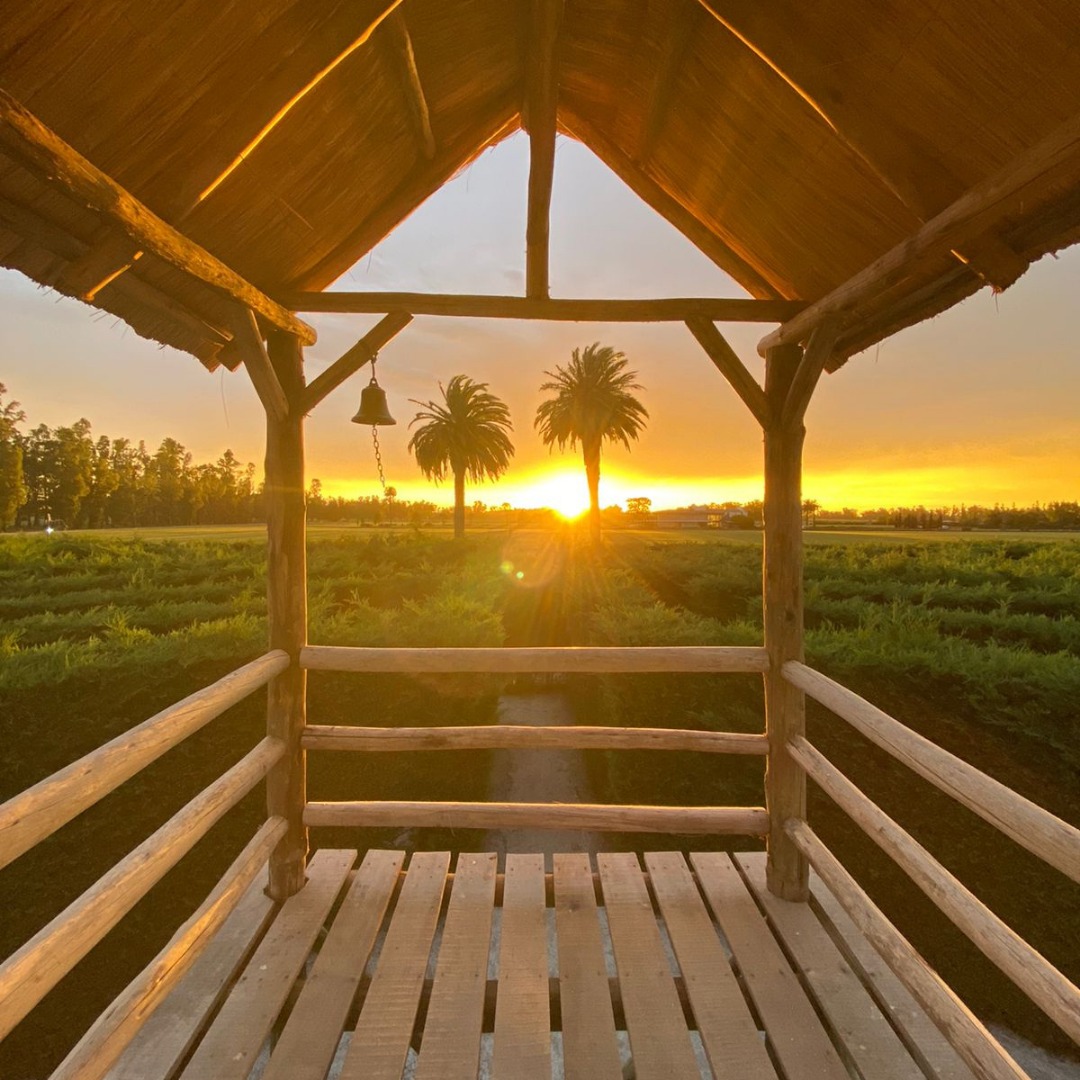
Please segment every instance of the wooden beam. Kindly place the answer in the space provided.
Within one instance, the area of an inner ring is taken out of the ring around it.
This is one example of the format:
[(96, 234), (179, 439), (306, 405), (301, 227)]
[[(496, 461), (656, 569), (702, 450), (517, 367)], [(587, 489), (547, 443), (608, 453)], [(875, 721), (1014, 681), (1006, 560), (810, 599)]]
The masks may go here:
[(227, 363), (226, 356), (230, 354), (239, 354), (267, 414), (278, 421), (283, 421), (290, 411), (290, 404), (279, 382), (269, 358), (258, 323), (250, 309), (244, 308), (238, 314), (234, 322), (234, 339), (223, 351), (222, 362)]
[(334, 281), (395, 228), (422, 203), (489, 146), (494, 145), (510, 134), (517, 124), (520, 101), (508, 99), (492, 112), (489, 121), (466, 139), (461, 137), (456, 143), (441, 145), (434, 159), (410, 170), (402, 179), (398, 187), (329, 252), (319, 257), (287, 283), (288, 290), (320, 290)]
[(820, 788), (886, 853), (971, 942), (1076, 1043), (1080, 1044), (1080, 991), (1064, 975), (970, 892), (966, 887), (905, 830), (895, 822), (805, 737), (794, 738), (788, 751)]
[[(285, 745), (285, 753), (267, 777), (267, 817), (283, 817), (288, 823), (288, 833), (270, 858), (268, 894), (280, 903), (301, 889), (306, 879), (308, 836), (302, 818), (306, 797), (306, 756), (300, 741), (306, 721), (306, 673), (298, 659), (307, 641), (307, 585), (304, 444), (304, 413), (297, 407), (281, 418), (268, 411), (265, 468), (265, 503), (267, 526), (267, 571), (269, 648), (287, 653), (292, 665), (273, 679), (268, 686), (267, 736)], [(303, 400), (303, 355), (298, 340), (290, 335), (272, 333), (268, 342), (270, 359), (285, 393), (294, 401)]]
[(402, 9), (398, 7), (384, 19), (384, 31), (378, 37), (386, 53), (390, 64), (400, 80), (403, 94), (420, 155), (429, 162), (435, 157), (436, 145), (431, 125), (429, 107), (418, 72), (410, 34)]
[(698, 7), (688, 5), (677, 10), (673, 16), (661, 46), (661, 51), (649, 96), (648, 108), (642, 128), (635, 159), (638, 164), (643, 164), (651, 155), (665, 124), (674, 87), (698, 28)]
[(767, 832), (767, 815), (763, 809), (755, 807), (688, 807), (542, 803), (402, 802), (376, 801), (372, 802), (313, 802), (308, 804), (304, 816), (305, 823), (312, 827), (348, 826), (369, 827), (433, 827), (457, 829), (535, 829), (761, 836)]
[(763, 428), (768, 427), (772, 421), (771, 407), (764, 391), (743, 364), (728, 342), (710, 319), (702, 317), (692, 317), (686, 320), (686, 325), (714, 364), (727, 380)]
[(286, 653), (269, 652), (153, 716), (0, 805), (0, 868), (3, 868), (202, 727), (266, 683), (289, 664)]
[(774, 272), (751, 263), (749, 253), (738, 252), (714, 232), (608, 138), (587, 120), (575, 115), (564, 105), (560, 112), (560, 122), (564, 130), (587, 147), (623, 181), (645, 203), (681, 233), (720, 268), (757, 299), (771, 299), (798, 295), (798, 291), (792, 283), (779, 279)]
[(316, 331), (231, 270), (218, 259), (173, 228), (56, 135), (10, 95), (0, 89), (0, 145), (37, 176), (81, 204), (101, 214), (106, 223), (126, 234), (136, 248), (148, 251), (256, 312), (272, 325), (296, 335), (305, 345), (316, 341)]
[(842, 327), (861, 318), (864, 305), (870, 305), (883, 291), (917, 276), (920, 265), (981, 237), (1006, 217), (1027, 215), (1056, 194), (1066, 192), (1080, 180), (1080, 112), (1041, 141), (1018, 155), (1009, 164), (971, 189), (901, 243), (761, 341), (757, 349), (762, 353), (773, 346), (806, 340), (813, 328), (826, 317), (838, 317)]
[(610, 299), (537, 299), (525, 297), (487, 295), (362, 292), (285, 292), (278, 295), (284, 304), (297, 311), (366, 314), (391, 312), (454, 317), (589, 322), (683, 322), (693, 318), (724, 322), (778, 322), (790, 318), (805, 307), (802, 301), (712, 298)]
[[(349, 31), (344, 37), (345, 45), (323, 60), (315, 70), (311, 71), (312, 57), (294, 41), (283, 43), (278, 60), (264, 78), (253, 80), (253, 94), (237, 99), (215, 126), (202, 150), (202, 156), (208, 161), (220, 161), (232, 154), (226, 165), (196, 191), (189, 191), (178, 200), (177, 210), (180, 221), (219, 187), (251, 154), (298, 103), (369, 39), (381, 22), (400, 4), (402, 0), (370, 0), (361, 7), (355, 1), (339, 7), (337, 13), (309, 39), (315, 44), (340, 37), (339, 29), (347, 25)], [(238, 152), (234, 151), (236, 132), (251, 130), (254, 116), (259, 125), (254, 135)], [(268, 102), (282, 103), (270, 117), (263, 122)]]
[(769, 889), (784, 900), (805, 901), (808, 896), (808, 863), (784, 830), (787, 820), (806, 820), (806, 777), (787, 751), (788, 740), (805, 732), (805, 695), (781, 676), (781, 666), (789, 660), (802, 661), (804, 648), (802, 507), (801, 502), (802, 451), (805, 433), (801, 422), (784, 426), (779, 422), (803, 353), (798, 345), (775, 348), (767, 353), (765, 390), (774, 422), (765, 427), (763, 575), (763, 616), (765, 644), (771, 665), (764, 677), (766, 728), (770, 748), (765, 779), (765, 792), (770, 821), (766, 877)]
[(810, 861), (818, 875), (861, 932), (893, 972), (919, 1002), (936, 1025), (980, 1080), (1029, 1080), (1028, 1076), (986, 1028), (887, 918), (805, 822), (792, 820), (786, 828), (792, 841)]
[(64, 910), (0, 966), (0, 1039), (8, 1033), (198, 841), (265, 776), (284, 749), (280, 742), (267, 738), (178, 812)]
[(306, 387), (300, 399), (300, 411), (307, 414), (331, 392), (366, 364), (407, 325), (412, 321), (413, 316), (406, 312), (395, 312), (386, 316), (353, 346)]
[(214, 940), (216, 934), (243, 899), (249, 887), (264, 867), (271, 851), (279, 843), (287, 828), (283, 818), (270, 818), (259, 829), (202, 904), (177, 931), (166, 945), (94, 1023), (51, 1075), (50, 1080), (98, 1080), (111, 1075), (110, 1069), (172, 990)]
[(607, 726), (539, 726), (498, 724), (451, 727), (392, 728), (308, 725), (302, 739), (305, 749), (374, 752), (489, 749), (630, 749), (673, 750), (722, 754), (765, 755), (768, 751), (765, 735), (662, 728), (634, 728)]
[(309, 670), (428, 674), (443, 673), (574, 673), (659, 672), (759, 673), (768, 669), (767, 650), (757, 647), (719, 646), (641, 647), (415, 648), (309, 646), (301, 650), (300, 664)]
[(83, 255), (66, 266), (59, 277), (58, 286), (63, 292), (68, 293), (85, 302), (93, 302), (100, 291), (132, 266), (142, 255), (125, 233), (111, 230), (99, 243), (89, 248)]
[(556, 144), (558, 100), (558, 72), (556, 60), (556, 43), (564, 0), (531, 0), (530, 38), (526, 58), (526, 84), (524, 116), (527, 124), (530, 144), (530, 166), (528, 186), (526, 295), (534, 300), (549, 296), (550, 211)]
[(927, 781), (966, 807), (1032, 853), (1080, 884), (1080, 830), (1066, 822), (902, 724), (894, 718), (831, 678), (801, 663), (786, 663), (782, 673), (786, 679), (850, 724), (863, 735)]
[[(211, 371), (218, 365), (220, 349), (232, 339), (232, 331), (224, 326), (216, 325), (139, 277), (130, 274), (115, 281), (109, 288), (152, 310), (157, 315), (172, 319), (187, 332), (207, 342), (206, 349), (196, 354)], [(32, 242), (60, 259), (75, 262), (90, 250), (88, 245), (26, 207), (0, 196), (0, 225), (21, 236), (32, 238)], [(58, 282), (57, 287), (63, 291), (63, 285)]]
[(782, 407), (780, 426), (786, 428), (802, 424), (811, 399), (823, 371), (831, 359), (838, 334), (838, 328), (833, 322), (825, 321), (817, 326), (812, 333), (799, 365), (793, 377)]

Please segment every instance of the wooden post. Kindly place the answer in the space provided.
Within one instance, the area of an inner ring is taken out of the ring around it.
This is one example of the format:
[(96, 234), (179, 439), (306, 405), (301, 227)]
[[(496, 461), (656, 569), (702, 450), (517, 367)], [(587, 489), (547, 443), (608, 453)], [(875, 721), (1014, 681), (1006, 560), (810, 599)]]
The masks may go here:
[(268, 536), (268, 595), (269, 639), (273, 648), (287, 651), (293, 664), (269, 684), (267, 734), (286, 743), (286, 755), (274, 766), (267, 779), (268, 816), (285, 818), (289, 829), (270, 858), (268, 894), (278, 902), (297, 892), (304, 885), (308, 840), (303, 815), (306, 799), (306, 756), (300, 741), (306, 721), (306, 672), (299, 664), (299, 652), (307, 643), (306, 529), (304, 484), (303, 411), (298, 406), (304, 387), (302, 350), (298, 339), (286, 333), (271, 333), (268, 343), (269, 355), (280, 384), (291, 406), (282, 419), (268, 413), (265, 471), (265, 490)]
[(770, 349), (766, 357), (766, 394), (771, 404), (771, 420), (765, 430), (764, 567), (763, 571), (764, 641), (770, 660), (770, 670), (764, 675), (766, 728), (769, 744), (765, 786), (770, 825), (766, 882), (771, 891), (786, 900), (805, 901), (808, 897), (808, 863), (784, 830), (786, 819), (806, 820), (806, 779), (801, 768), (786, 751), (787, 740), (805, 731), (805, 695), (782, 676), (784, 662), (803, 659), (803, 608), (801, 486), (802, 449), (805, 431), (801, 415), (783, 424), (783, 407), (803, 353), (798, 345)]

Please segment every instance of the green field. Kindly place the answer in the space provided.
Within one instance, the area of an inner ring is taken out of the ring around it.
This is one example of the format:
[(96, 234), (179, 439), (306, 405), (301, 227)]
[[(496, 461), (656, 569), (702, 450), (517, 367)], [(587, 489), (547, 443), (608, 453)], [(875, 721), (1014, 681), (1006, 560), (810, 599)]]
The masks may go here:
[[(806, 532), (807, 659), (922, 732), (1069, 820), (1080, 822), (1080, 541), (1045, 535), (818, 531)], [(257, 526), (0, 536), (0, 799), (15, 792), (263, 651), (265, 631), (263, 532)], [(755, 644), (760, 642), (760, 533), (612, 532), (599, 553), (578, 545), (573, 532), (480, 532), (454, 544), (448, 533), (315, 525), (309, 532), (310, 638), (314, 643), (383, 645), (670, 644)], [(261, 737), (264, 699), (256, 694), (0, 874), (0, 952), (10, 952)], [(1076, 979), (1080, 976), (1073, 921), (1078, 891), (868, 745), (824, 710), (810, 709), (810, 732), (815, 742), (1007, 920)], [(0, 1076), (39, 1075), (58, 1060), (63, 1027), (91, 1020), (205, 894), (264, 813), (253, 793), (0, 1048)], [(812, 792), (810, 819), (881, 903), (982, 1015), (1058, 1048), (1055, 1034), (823, 798)], [(630, 676), (571, 678), (560, 684), (583, 722), (762, 730), (761, 680), (751, 676)], [(312, 674), (308, 712), (312, 723), (491, 723), (500, 694), (531, 689), (492, 678), (458, 676), (434, 680)], [(762, 801), (761, 760), (634, 753), (592, 755), (587, 763), (600, 802), (748, 804)], [(312, 755), (312, 798), (484, 798), (490, 764), (487, 755), (435, 754), (404, 756)], [(482, 840), (477, 834), (411, 836), (409, 843), (466, 849)], [(393, 844), (395, 832), (316, 836), (321, 843)]]

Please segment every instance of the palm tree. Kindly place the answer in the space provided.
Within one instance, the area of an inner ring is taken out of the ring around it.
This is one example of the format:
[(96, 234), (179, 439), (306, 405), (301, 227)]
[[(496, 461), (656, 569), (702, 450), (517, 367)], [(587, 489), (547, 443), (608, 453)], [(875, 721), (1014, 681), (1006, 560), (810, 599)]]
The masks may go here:
[(440, 483), (450, 472), (454, 480), (454, 536), (458, 539), (464, 535), (464, 496), (466, 475), (473, 483), (496, 478), (505, 472), (515, 449), (507, 433), (513, 429), (507, 405), (488, 391), (488, 383), (479, 383), (463, 375), (455, 375), (444, 388), (440, 383), (442, 402), (412, 402), (422, 407), (409, 426), (425, 421), (413, 434), (408, 445), (424, 475)]
[(600, 535), (599, 483), (602, 441), (620, 442), (629, 449), (631, 439), (637, 439), (648, 417), (647, 411), (631, 391), (643, 389), (636, 381), (637, 372), (625, 370), (629, 359), (621, 352), (595, 342), (583, 351), (574, 349), (569, 365), (545, 373), (552, 380), (541, 385), (541, 391), (553, 391), (553, 396), (542, 402), (538, 408), (534, 423), (545, 445), (574, 448), (581, 442), (590, 500), (590, 534), (597, 541)]

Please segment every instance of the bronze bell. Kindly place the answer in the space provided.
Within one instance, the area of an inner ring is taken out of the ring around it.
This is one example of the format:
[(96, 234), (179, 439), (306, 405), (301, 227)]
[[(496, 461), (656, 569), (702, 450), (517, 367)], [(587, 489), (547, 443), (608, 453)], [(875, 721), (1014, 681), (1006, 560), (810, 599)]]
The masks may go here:
[(352, 418), (352, 422), (358, 424), (366, 426), (393, 426), (397, 423), (388, 410), (386, 394), (373, 377), (367, 386), (362, 391), (359, 409), (356, 415)]

